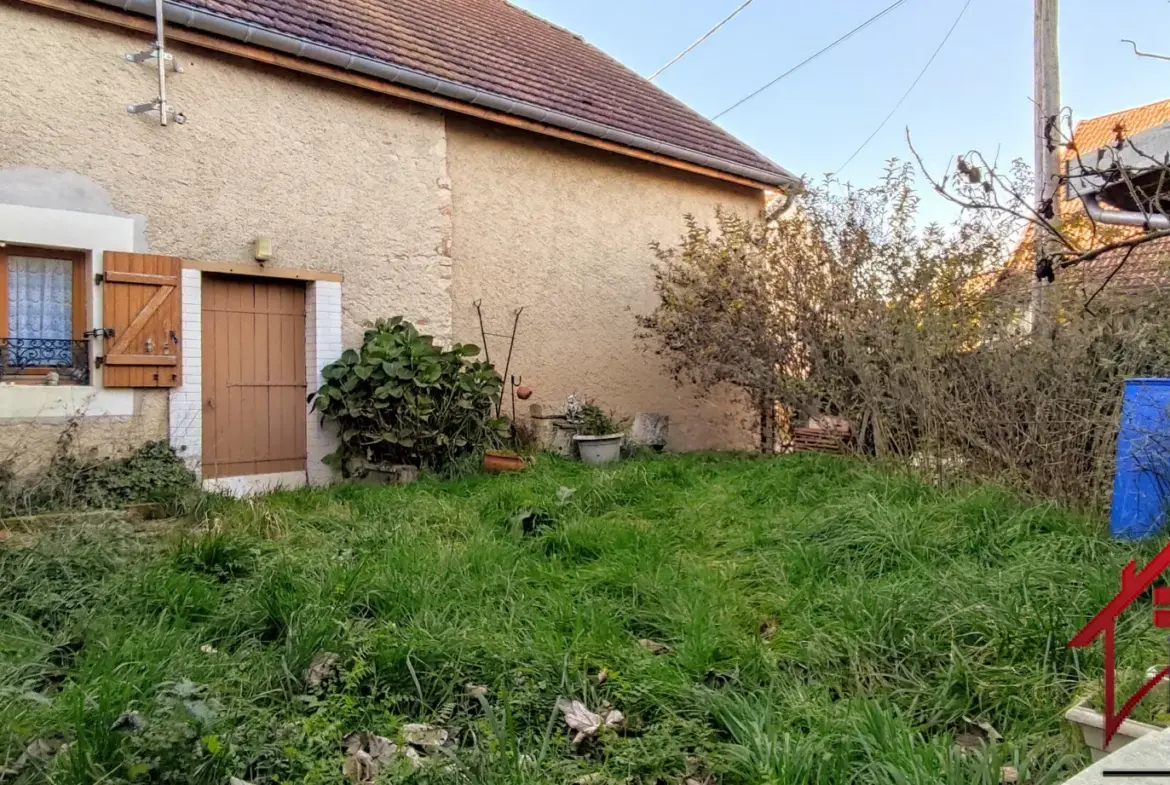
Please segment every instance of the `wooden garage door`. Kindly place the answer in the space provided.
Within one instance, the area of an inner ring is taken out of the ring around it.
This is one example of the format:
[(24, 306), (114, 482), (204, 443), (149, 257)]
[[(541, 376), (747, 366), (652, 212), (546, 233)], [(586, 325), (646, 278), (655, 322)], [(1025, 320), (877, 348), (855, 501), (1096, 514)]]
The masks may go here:
[(203, 477), (210, 478), (298, 471), (306, 469), (305, 287), (303, 283), (203, 275), (202, 302)]

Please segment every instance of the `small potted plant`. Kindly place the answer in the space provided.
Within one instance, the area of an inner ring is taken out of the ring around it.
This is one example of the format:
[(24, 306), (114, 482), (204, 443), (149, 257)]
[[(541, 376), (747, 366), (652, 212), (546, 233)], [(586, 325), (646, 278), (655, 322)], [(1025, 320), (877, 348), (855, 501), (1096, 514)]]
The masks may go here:
[(589, 402), (578, 406), (572, 411), (570, 419), (575, 431), (573, 438), (583, 462), (592, 465), (601, 465), (619, 460), (625, 431), (626, 421), (611, 413), (608, 414), (596, 404)]

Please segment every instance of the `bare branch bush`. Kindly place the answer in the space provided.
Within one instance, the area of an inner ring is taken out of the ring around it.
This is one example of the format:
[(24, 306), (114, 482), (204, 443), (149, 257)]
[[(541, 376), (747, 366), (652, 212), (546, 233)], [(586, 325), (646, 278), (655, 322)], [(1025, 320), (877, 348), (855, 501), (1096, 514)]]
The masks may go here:
[[(642, 340), (665, 359), (676, 379), (710, 390), (727, 383), (749, 392), (761, 412), (761, 423), (777, 405), (792, 425), (814, 424), (831, 415), (851, 422), (853, 448), (862, 454), (899, 461), (940, 479), (994, 479), (1028, 491), (1088, 507), (1101, 507), (1110, 486), (1122, 379), (1166, 373), (1170, 367), (1170, 307), (1159, 298), (1100, 297), (1093, 312), (1084, 307), (1091, 282), (1069, 277), (1054, 289), (1054, 340), (1033, 340), (1024, 326), (1028, 292), (1006, 284), (1000, 270), (1018, 231), (1019, 221), (1002, 219), (1011, 212), (991, 208), (965, 210), (955, 226), (919, 226), (913, 168), (892, 161), (880, 185), (862, 189), (832, 184), (808, 190), (791, 217), (765, 225), (720, 213), (712, 230), (689, 218), (688, 231), (677, 247), (657, 248), (658, 308), (640, 319)], [(1018, 168), (997, 177), (1019, 194), (1026, 173)], [(1027, 217), (1025, 201), (999, 196), (1005, 206)], [(965, 182), (990, 196), (972, 173)], [(772, 448), (765, 433), (760, 446)]]

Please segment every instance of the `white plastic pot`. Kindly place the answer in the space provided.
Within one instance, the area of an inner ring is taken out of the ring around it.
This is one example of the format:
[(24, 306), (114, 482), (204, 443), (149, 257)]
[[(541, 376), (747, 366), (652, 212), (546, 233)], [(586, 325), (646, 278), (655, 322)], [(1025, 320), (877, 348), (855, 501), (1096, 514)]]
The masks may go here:
[(1096, 762), (1110, 753), (1147, 734), (1164, 730), (1163, 728), (1127, 719), (1120, 726), (1106, 749), (1104, 743), (1104, 735), (1105, 719), (1103, 714), (1092, 709), (1085, 703), (1081, 703), (1068, 710), (1065, 714), (1065, 719), (1080, 729), (1085, 743), (1089, 746), (1092, 761)]
[(622, 433), (597, 436), (574, 435), (573, 439), (577, 446), (582, 462), (591, 465), (600, 465), (610, 463), (619, 460), (623, 437)]

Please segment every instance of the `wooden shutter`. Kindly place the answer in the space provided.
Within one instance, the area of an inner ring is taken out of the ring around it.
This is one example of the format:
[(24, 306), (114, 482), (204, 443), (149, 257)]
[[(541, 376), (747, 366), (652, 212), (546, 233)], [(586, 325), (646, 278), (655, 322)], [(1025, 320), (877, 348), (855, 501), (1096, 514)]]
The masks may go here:
[(180, 385), (181, 323), (180, 296), (181, 259), (174, 257), (106, 251), (103, 255), (103, 328), (113, 328), (114, 336), (104, 338), (103, 385), (107, 387), (162, 388)]

